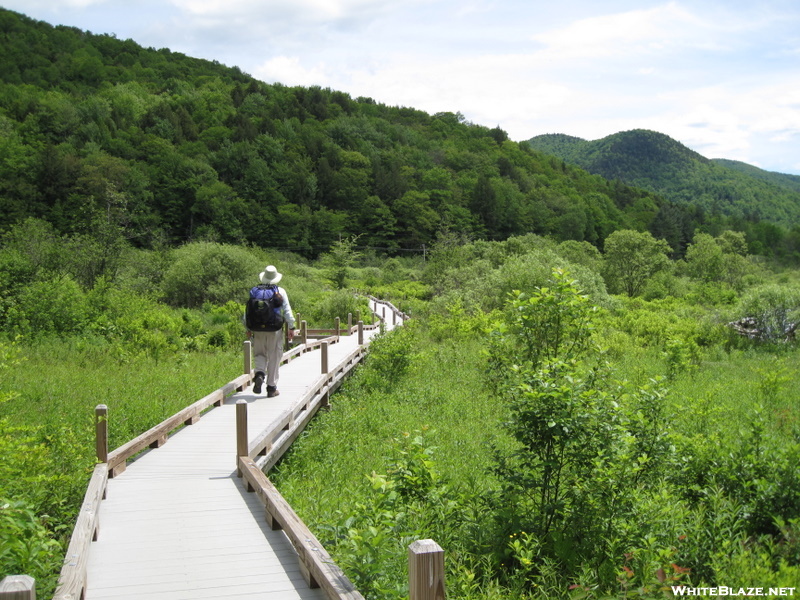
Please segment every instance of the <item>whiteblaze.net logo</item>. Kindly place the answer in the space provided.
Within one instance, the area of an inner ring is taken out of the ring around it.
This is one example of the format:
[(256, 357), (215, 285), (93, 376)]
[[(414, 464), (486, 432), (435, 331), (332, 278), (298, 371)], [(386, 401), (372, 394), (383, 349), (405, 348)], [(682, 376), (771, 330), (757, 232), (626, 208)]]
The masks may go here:
[(672, 590), (674, 596), (716, 596), (721, 597), (740, 596), (745, 597), (768, 596), (794, 596), (796, 588), (792, 587), (762, 588), (764, 587), (728, 587), (724, 586), (714, 587), (701, 587), (671, 586)]

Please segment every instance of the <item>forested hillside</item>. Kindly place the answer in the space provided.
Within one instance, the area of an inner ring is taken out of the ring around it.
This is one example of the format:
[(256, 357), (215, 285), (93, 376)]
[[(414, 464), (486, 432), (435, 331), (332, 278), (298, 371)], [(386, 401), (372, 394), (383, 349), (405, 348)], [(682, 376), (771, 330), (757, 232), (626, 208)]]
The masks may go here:
[(712, 159), (712, 163), (716, 163), (732, 170), (739, 171), (754, 178), (766, 181), (795, 192), (800, 192), (800, 176), (768, 171), (759, 168), (740, 161), (729, 160), (725, 159)]
[(652, 193), (602, 179), (532, 150), (529, 144), (510, 141), (504, 130), (468, 123), (457, 113), (428, 114), (412, 108), (387, 106), (332, 90), (263, 84), (237, 69), (161, 49), (143, 48), (135, 42), (36, 21), (2, 9), (0, 25), (0, 232), (29, 216), (50, 221), (61, 235), (88, 235), (107, 252), (124, 241), (149, 249), (198, 239), (292, 249), (313, 258), (343, 234), (361, 234), (359, 244), (388, 252), (419, 251), (445, 229), (476, 239), (499, 239), (530, 232), (560, 239), (586, 240), (600, 247), (607, 234), (621, 228), (653, 231), (680, 254), (698, 226), (708, 229), (736, 228), (736, 223), (721, 223), (690, 207), (670, 205)]
[[(591, 142), (575, 137), (558, 134), (537, 136), (528, 142), (534, 148), (609, 179), (616, 180), (651, 191), (679, 205), (699, 207), (710, 213), (723, 214), (741, 223), (740, 230), (748, 229), (744, 222), (755, 223), (762, 221), (792, 229), (800, 216), (800, 178), (794, 176), (767, 172), (744, 163), (722, 160), (710, 160), (691, 150), (664, 134), (646, 130), (633, 130), (619, 133)], [(762, 235), (767, 246), (773, 245), (775, 240)]]

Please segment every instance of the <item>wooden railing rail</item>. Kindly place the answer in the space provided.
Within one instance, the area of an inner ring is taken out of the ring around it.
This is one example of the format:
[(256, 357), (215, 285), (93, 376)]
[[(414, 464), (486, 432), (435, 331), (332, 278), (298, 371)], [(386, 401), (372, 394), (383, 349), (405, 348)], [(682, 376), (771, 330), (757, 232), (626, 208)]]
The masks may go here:
[[(397, 324), (398, 318), (401, 323), (404, 321), (410, 319), (409, 315), (400, 310), (390, 302), (385, 300), (381, 300), (372, 296), (368, 296), (372, 301), (383, 306), (388, 307), (393, 314), (393, 324)], [(385, 321), (385, 314), (381, 314), (382, 317)]]
[(99, 518), (100, 502), (105, 496), (109, 470), (106, 463), (98, 463), (95, 467), (87, 489), (81, 509), (68, 547), (56, 590), (53, 599), (58, 600), (78, 600), (84, 598), (85, 591), (89, 549), (92, 540), (96, 540), (99, 533)]
[(329, 600), (363, 600), (363, 596), (356, 590), (352, 583), (330, 557), (320, 542), (302, 521), (254, 461), (247, 456), (239, 456), (239, 468), (246, 483), (248, 491), (255, 492), (265, 508), (266, 519), (272, 529), (282, 529), (296, 550), (301, 566), (301, 571), (309, 587), (322, 589)]
[(316, 339), (296, 346), (284, 353), (281, 360), (281, 364), (287, 363), (298, 356), (307, 352), (315, 350), (319, 348), (323, 342), (327, 342), (330, 344), (339, 342), (339, 336), (332, 335), (329, 337)]

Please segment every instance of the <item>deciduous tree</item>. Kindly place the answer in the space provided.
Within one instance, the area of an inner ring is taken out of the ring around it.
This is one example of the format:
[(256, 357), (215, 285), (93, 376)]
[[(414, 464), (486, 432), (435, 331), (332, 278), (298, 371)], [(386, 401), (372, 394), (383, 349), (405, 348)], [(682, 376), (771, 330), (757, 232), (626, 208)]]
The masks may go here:
[(625, 293), (629, 296), (636, 296), (641, 292), (647, 280), (656, 273), (670, 267), (668, 256), (670, 249), (667, 241), (656, 239), (648, 232), (640, 232), (632, 230), (619, 230), (609, 235), (605, 242), (605, 272), (607, 283), (612, 290)]

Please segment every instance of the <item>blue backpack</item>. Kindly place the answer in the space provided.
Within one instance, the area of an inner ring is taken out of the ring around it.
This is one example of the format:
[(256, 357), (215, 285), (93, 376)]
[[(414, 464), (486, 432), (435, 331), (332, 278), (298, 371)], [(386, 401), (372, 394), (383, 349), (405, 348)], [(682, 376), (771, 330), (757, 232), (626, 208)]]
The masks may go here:
[(245, 325), (251, 331), (268, 331), (273, 332), (281, 330), (284, 323), (284, 319), (281, 308), (283, 303), (283, 298), (276, 285), (259, 284), (251, 289), (245, 312)]

